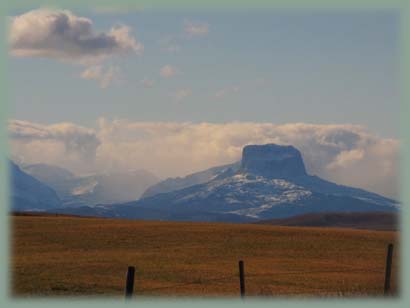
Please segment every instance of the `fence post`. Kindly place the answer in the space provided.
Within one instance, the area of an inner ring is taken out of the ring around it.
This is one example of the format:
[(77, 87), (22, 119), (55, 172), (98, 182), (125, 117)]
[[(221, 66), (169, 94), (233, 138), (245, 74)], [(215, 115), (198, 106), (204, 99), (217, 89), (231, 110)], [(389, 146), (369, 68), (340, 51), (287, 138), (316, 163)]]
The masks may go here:
[(245, 288), (244, 267), (244, 263), (241, 259), (239, 262), (239, 270), (240, 286), (240, 290), (241, 298), (244, 298), (245, 294)]
[(389, 244), (388, 247), (387, 252), (386, 263), (385, 276), (384, 291), (384, 295), (387, 296), (390, 292), (390, 288), (391, 270), (392, 261), (393, 251), (393, 244)]
[(134, 283), (135, 267), (131, 266), (129, 266), (127, 271), (126, 282), (125, 291), (125, 295), (126, 299), (130, 299), (132, 296), (133, 295)]

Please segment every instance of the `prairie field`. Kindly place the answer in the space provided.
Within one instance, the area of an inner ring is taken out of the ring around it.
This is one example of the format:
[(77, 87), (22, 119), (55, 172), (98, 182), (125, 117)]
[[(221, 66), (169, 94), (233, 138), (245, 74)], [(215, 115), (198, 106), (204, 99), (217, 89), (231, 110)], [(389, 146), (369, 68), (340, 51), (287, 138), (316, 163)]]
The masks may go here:
[(310, 296), (333, 297), (382, 296), (387, 243), (395, 243), (392, 276), (392, 288), (395, 293), (398, 288), (398, 232), (309, 227), (286, 227), (251, 224), (197, 223), (123, 220), (40, 215), (36, 216), (10, 216), (12, 221), (11, 292), (15, 297), (70, 296), (123, 296), (127, 266), (135, 266), (135, 296), (239, 296), (238, 260), (244, 260), (245, 267), (246, 296)]

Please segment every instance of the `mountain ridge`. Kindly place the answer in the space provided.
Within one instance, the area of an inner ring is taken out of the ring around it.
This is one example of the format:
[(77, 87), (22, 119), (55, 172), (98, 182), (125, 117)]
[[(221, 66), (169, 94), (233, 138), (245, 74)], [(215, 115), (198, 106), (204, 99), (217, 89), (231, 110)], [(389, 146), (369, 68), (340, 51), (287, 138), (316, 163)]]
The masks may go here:
[(191, 186), (204, 183), (210, 180), (231, 168), (236, 170), (240, 167), (240, 162), (233, 163), (219, 166), (209, 168), (205, 170), (189, 174), (183, 177), (178, 177), (168, 178), (164, 180), (157, 183), (145, 190), (141, 197), (141, 199), (153, 196), (160, 193), (164, 193), (185, 188)]
[(8, 160), (9, 166), (11, 185), (11, 210), (35, 210), (39, 211), (54, 208), (59, 208), (62, 206), (61, 201), (55, 191), (50, 187), (28, 174), (21, 170), (21, 168), (11, 160)]
[(226, 168), (214, 169), (219, 171), (208, 181), (171, 191), (159, 193), (136, 201), (121, 204), (96, 206), (98, 210), (114, 217), (127, 217), (144, 219), (144, 212), (152, 219), (210, 221), (214, 220), (230, 222), (250, 222), (267, 219), (282, 218), (313, 212), (368, 212), (375, 211), (394, 212), (399, 209), (399, 203), (393, 200), (365, 190), (336, 184), (306, 173), (302, 156), (298, 150), (291, 146), (283, 146), (272, 144), (266, 145), (251, 145), (243, 148), (243, 159), (239, 168)]

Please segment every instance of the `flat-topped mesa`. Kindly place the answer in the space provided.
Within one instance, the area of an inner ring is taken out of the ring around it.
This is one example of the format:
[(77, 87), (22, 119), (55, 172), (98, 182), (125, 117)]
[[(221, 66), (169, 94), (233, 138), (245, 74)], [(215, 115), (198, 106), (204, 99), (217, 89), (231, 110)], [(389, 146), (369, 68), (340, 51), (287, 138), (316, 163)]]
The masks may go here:
[(267, 144), (265, 145), (248, 145), (243, 148), (242, 156), (241, 169), (242, 171), (259, 175), (270, 178), (284, 178), (307, 175), (301, 154), (297, 149), (292, 146), (285, 146), (273, 144)]

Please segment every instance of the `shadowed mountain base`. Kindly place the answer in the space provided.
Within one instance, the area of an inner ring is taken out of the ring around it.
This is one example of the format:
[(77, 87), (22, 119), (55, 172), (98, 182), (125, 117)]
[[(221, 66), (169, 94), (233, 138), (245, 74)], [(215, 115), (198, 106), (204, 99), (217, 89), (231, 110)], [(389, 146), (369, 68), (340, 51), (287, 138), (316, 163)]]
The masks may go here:
[(346, 228), (380, 230), (398, 230), (399, 228), (398, 213), (382, 212), (376, 212), (372, 213), (366, 212), (368, 213), (311, 213), (283, 219), (274, 219), (255, 222), (258, 224), (263, 224), (281, 226), (303, 226), (326, 227)]

